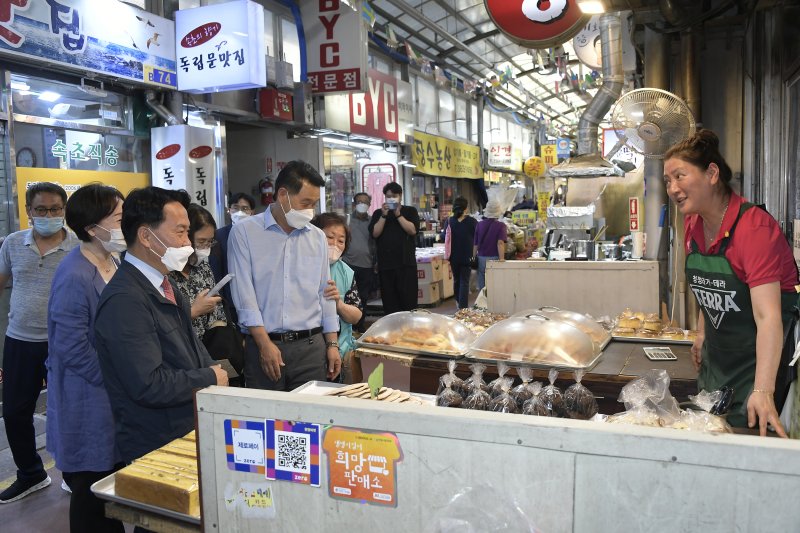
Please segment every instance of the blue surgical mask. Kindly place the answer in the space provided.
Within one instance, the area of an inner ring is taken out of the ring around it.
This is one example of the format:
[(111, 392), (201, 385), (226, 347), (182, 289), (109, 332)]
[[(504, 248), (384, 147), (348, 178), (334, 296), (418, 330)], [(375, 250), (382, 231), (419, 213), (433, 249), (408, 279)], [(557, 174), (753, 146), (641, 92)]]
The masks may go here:
[(42, 236), (47, 237), (55, 234), (63, 228), (64, 218), (62, 217), (32, 217), (34, 230)]

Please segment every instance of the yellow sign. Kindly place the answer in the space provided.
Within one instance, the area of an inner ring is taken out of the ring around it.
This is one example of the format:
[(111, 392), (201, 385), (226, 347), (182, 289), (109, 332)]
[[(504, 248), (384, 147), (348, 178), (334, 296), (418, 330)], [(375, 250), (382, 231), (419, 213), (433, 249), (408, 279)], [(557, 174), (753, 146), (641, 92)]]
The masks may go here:
[(146, 173), (137, 173), (81, 170), (70, 170), (28, 167), (18, 167), (16, 172), (17, 176), (17, 190), (19, 197), (19, 211), (20, 229), (25, 229), (30, 227), (25, 207), (25, 193), (30, 185), (39, 182), (46, 181), (58, 184), (64, 188), (68, 196), (84, 185), (97, 182), (115, 187), (126, 196), (132, 190), (150, 185), (150, 175)]
[(537, 178), (543, 176), (545, 171), (545, 165), (543, 160), (541, 157), (533, 156), (526, 160), (523, 166), (523, 172), (528, 176), (533, 178)]
[(554, 144), (542, 144), (540, 152), (541, 156), (545, 164), (550, 165), (555, 165), (558, 163), (557, 150), (557, 146)]
[(414, 131), (414, 145), (412, 153), (413, 162), (416, 166), (415, 172), (437, 176), (456, 178), (478, 179), (483, 177), (480, 161), (480, 147), (455, 141), (417, 131)]
[(538, 192), (537, 197), (537, 204), (539, 216), (540, 219), (545, 219), (547, 215), (547, 208), (550, 203), (550, 192)]

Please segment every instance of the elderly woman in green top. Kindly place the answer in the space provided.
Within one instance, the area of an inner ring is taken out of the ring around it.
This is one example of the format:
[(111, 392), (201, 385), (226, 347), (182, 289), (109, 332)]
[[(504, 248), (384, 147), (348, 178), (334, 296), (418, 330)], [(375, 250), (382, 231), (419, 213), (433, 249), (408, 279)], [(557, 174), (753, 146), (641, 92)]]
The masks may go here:
[(352, 326), (360, 321), (363, 313), (363, 306), (358, 293), (353, 270), (340, 259), (346, 250), (350, 240), (350, 233), (345, 219), (336, 213), (323, 213), (316, 216), (311, 222), (325, 233), (328, 243), (328, 256), (330, 265), (331, 277), (330, 285), (325, 292), (325, 297), (335, 300), (337, 313), (340, 319), (340, 328), (338, 339), (340, 354), (343, 359), (343, 370), (340, 379), (345, 380), (344, 374), (349, 370), (348, 355), (355, 347)]

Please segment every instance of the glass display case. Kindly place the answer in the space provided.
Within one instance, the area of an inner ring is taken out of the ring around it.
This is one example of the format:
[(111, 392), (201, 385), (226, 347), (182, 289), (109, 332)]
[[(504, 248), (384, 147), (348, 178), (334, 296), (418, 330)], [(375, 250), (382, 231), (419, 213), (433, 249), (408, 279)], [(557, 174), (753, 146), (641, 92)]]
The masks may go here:
[(463, 324), (454, 318), (421, 310), (414, 310), (390, 314), (378, 320), (356, 341), (359, 346), (406, 353), (451, 357), (459, 357), (465, 355), (476, 336)]

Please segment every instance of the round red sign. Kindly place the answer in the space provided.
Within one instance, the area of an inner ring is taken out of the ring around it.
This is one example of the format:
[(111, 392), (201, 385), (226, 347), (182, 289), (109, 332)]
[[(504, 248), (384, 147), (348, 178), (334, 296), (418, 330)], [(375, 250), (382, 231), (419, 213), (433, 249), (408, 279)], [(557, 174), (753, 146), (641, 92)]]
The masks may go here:
[(567, 41), (575, 35), (586, 25), (590, 18), (581, 11), (575, 0), (484, 0), (486, 10), (498, 28), (511, 40), (521, 45), (532, 48), (548, 48)]
[(156, 159), (161, 160), (167, 159), (173, 156), (179, 152), (181, 148), (181, 144), (170, 144), (158, 151), (156, 155)]
[(201, 145), (192, 149), (189, 153), (189, 157), (199, 159), (207, 156), (214, 150), (211, 146)]

